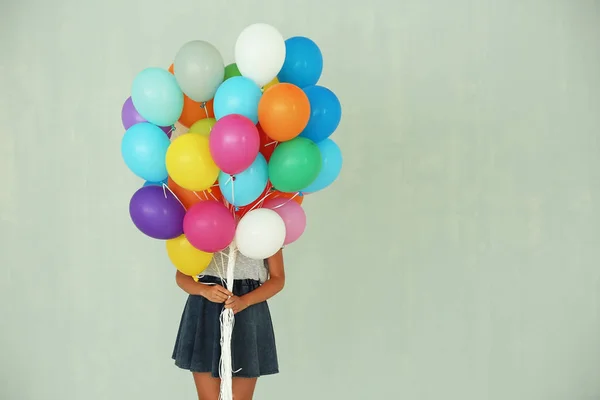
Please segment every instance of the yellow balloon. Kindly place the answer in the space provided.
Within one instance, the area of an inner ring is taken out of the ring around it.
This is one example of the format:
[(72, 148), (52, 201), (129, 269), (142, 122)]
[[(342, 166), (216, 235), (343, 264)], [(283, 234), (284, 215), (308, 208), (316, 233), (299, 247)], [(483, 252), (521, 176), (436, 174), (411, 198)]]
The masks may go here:
[(208, 189), (213, 185), (217, 178), (219, 173), (219, 169), (212, 158), (209, 149), (209, 140), (207, 136), (191, 133), (186, 133), (176, 138), (169, 147), (166, 154), (166, 166), (169, 176), (181, 187), (193, 191), (200, 191)]
[(190, 244), (184, 234), (180, 236), (166, 241), (166, 247), (168, 256), (171, 261), (178, 270), (185, 275), (191, 276), (195, 276), (203, 272), (207, 268), (213, 257), (213, 253), (207, 253), (197, 249)]
[(204, 118), (194, 123), (190, 128), (188, 132), (191, 133), (197, 133), (208, 137), (212, 128), (215, 124), (216, 123), (216, 119), (212, 118)]
[(267, 90), (271, 87), (275, 85), (280, 83), (277, 77), (275, 77), (272, 81), (266, 84), (263, 88), (263, 92)]

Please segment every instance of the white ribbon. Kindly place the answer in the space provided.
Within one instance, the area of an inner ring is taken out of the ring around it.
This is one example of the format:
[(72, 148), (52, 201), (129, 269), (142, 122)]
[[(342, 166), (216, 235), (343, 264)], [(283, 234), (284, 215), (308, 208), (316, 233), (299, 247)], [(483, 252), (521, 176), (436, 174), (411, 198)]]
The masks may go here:
[[(221, 354), (219, 366), (219, 373), (221, 381), (219, 400), (233, 400), (232, 387), (232, 381), (233, 369), (232, 360), (231, 341), (235, 320), (233, 310), (229, 309), (224, 309), (221, 314), (220, 318), (221, 334)], [(234, 272), (237, 254), (237, 247), (234, 239), (229, 247), (229, 251), (227, 265), (226, 288), (233, 293), (234, 276)]]

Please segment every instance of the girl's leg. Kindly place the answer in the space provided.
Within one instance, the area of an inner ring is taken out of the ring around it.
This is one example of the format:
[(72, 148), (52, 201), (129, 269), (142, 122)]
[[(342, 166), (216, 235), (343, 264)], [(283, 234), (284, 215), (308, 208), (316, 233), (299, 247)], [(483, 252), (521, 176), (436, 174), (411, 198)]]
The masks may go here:
[(194, 380), (196, 387), (198, 395), (198, 400), (218, 400), (220, 387), (220, 379), (214, 377), (209, 373), (193, 373)]
[(254, 392), (257, 382), (257, 378), (233, 378), (233, 398), (236, 400), (252, 400)]

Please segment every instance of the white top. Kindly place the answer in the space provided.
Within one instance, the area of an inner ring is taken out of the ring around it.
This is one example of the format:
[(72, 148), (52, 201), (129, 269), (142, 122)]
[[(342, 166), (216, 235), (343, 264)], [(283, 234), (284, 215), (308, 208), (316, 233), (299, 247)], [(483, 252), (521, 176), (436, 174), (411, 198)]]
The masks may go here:
[[(234, 274), (234, 279), (249, 279), (258, 281), (264, 283), (268, 278), (268, 264), (266, 260), (257, 260), (251, 259), (238, 252), (236, 256), (236, 260)], [(229, 248), (227, 248), (220, 253), (215, 253), (212, 260), (209, 265), (199, 276), (212, 276), (224, 279), (227, 277), (227, 269)]]

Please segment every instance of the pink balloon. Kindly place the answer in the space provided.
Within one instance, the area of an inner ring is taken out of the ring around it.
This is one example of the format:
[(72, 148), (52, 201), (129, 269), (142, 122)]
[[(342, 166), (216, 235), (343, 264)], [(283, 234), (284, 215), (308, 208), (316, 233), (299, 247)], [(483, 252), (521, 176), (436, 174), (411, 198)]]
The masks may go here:
[(306, 215), (300, 204), (293, 200), (281, 197), (279, 198), (267, 199), (263, 204), (263, 208), (267, 208), (273, 210), (283, 219), (286, 229), (286, 237), (284, 243), (286, 245), (294, 242), (300, 238), (306, 227)]
[(232, 214), (222, 203), (215, 201), (202, 201), (193, 205), (187, 212), (183, 221), (183, 230), (186, 237), (193, 246), (202, 251), (210, 253), (221, 251), (227, 247), (234, 238), (236, 226), (234, 218)]
[(260, 143), (260, 138), (257, 127), (250, 119), (244, 116), (235, 114), (231, 114), (223, 117), (217, 121), (211, 130), (209, 138), (209, 145), (211, 154), (216, 165), (225, 173), (232, 175), (241, 173), (253, 163), (259, 151)]

